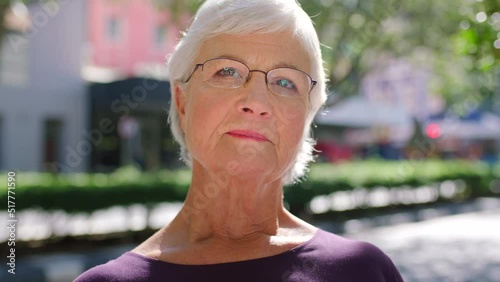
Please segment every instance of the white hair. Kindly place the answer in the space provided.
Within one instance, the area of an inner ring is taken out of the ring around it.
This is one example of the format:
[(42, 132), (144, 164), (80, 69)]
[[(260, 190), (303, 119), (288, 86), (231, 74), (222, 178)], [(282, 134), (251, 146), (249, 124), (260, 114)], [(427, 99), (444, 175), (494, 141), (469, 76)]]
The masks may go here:
[[(280, 32), (291, 30), (309, 56), (312, 71), (310, 75), (317, 83), (310, 93), (309, 104), (301, 147), (295, 159), (295, 163), (283, 176), (284, 185), (292, 184), (305, 174), (309, 162), (313, 160), (313, 147), (315, 143), (311, 136), (311, 124), (316, 113), (326, 100), (325, 83), (325, 76), (319, 40), (311, 20), (295, 0), (207, 0), (199, 9), (191, 25), (168, 59), (167, 68), (171, 84), (171, 94), (175, 95), (175, 85), (182, 85), (193, 71), (195, 66), (194, 59), (204, 41), (221, 34), (260, 34)], [(169, 119), (171, 130), (176, 141), (180, 144), (181, 152), (181, 157), (188, 166), (192, 168), (192, 157), (185, 143), (185, 137), (180, 125), (175, 99), (172, 97), (169, 114)]]

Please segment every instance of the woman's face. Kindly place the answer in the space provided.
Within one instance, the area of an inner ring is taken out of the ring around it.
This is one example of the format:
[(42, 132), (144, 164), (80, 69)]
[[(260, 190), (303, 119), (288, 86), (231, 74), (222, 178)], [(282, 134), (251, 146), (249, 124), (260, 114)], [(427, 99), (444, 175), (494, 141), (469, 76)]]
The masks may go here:
[[(193, 166), (200, 165), (211, 171), (217, 172), (223, 170), (242, 178), (261, 179), (265, 182), (274, 181), (282, 177), (285, 171), (292, 165), (301, 144), (309, 101), (308, 94), (297, 98), (279, 96), (270, 91), (266, 85), (266, 75), (261, 72), (250, 72), (248, 81), (242, 86), (234, 89), (219, 88), (209, 85), (203, 78), (203, 70), (198, 68), (184, 89), (176, 87), (175, 100), (177, 104), (182, 129), (185, 134), (186, 144), (192, 155)], [(195, 64), (201, 64), (208, 60), (216, 58), (231, 58), (246, 64), (250, 70), (260, 70), (266, 72), (277, 67), (289, 67), (310, 73), (310, 62), (307, 55), (300, 46), (299, 42), (287, 32), (268, 34), (254, 35), (220, 35), (206, 41), (195, 59)]]

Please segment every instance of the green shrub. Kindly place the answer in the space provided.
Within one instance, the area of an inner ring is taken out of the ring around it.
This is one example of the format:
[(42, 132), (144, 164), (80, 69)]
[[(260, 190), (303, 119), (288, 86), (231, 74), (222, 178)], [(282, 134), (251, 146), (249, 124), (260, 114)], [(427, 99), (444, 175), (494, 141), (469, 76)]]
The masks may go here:
[[(151, 204), (167, 201), (184, 201), (191, 178), (191, 172), (187, 170), (171, 171), (162, 171), (154, 173), (142, 173), (131, 167), (124, 167), (111, 174), (90, 174), (80, 173), (53, 175), (46, 173), (21, 172), (16, 175), (16, 210), (37, 207), (48, 210), (61, 209), (69, 212), (90, 211), (115, 205), (128, 205), (136, 203)], [(293, 210), (299, 210), (315, 196), (329, 194), (333, 192), (349, 190), (359, 187), (371, 188), (383, 186), (388, 187), (410, 186), (414, 187), (447, 180), (461, 179), (466, 183), (471, 197), (489, 194), (489, 184), (494, 177), (500, 175), (500, 165), (492, 169), (485, 164), (473, 162), (428, 160), (424, 161), (392, 161), (370, 160), (339, 164), (316, 164), (312, 166), (307, 178), (301, 182), (285, 188), (285, 199)], [(0, 202), (7, 203), (7, 189), (1, 189), (0, 194)], [(3, 172), (1, 180), (5, 184), (7, 173)]]
[(395, 187), (406, 186), (417, 187), (447, 180), (455, 180), (460, 179), (464, 181), (470, 197), (475, 197), (485, 195), (489, 193), (488, 183), (493, 177), (490, 169), (487, 164), (476, 162), (431, 160), (419, 161), (411, 160), (393, 161), (367, 160), (336, 165), (328, 164), (319, 164), (312, 166), (307, 178), (303, 181), (285, 189), (285, 198), (293, 211), (302, 210), (305, 204), (316, 196), (329, 194), (334, 192), (350, 190), (360, 187), (368, 189), (378, 187)]

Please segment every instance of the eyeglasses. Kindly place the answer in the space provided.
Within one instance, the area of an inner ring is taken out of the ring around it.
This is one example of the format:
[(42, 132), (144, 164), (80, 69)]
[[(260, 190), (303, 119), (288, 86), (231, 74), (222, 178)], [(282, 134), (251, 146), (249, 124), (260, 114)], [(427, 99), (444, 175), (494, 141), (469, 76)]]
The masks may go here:
[(208, 60), (201, 64), (197, 64), (194, 70), (186, 81), (187, 84), (198, 68), (202, 70), (202, 80), (211, 86), (219, 88), (232, 89), (238, 88), (242, 86), (249, 80), (249, 76), (251, 72), (260, 72), (266, 75), (266, 85), (271, 92), (280, 96), (294, 98), (300, 98), (308, 95), (313, 88), (317, 83), (306, 73), (296, 69), (284, 67), (276, 68), (272, 69), (267, 72), (259, 70), (251, 70), (243, 63), (236, 60), (224, 58), (217, 58)]

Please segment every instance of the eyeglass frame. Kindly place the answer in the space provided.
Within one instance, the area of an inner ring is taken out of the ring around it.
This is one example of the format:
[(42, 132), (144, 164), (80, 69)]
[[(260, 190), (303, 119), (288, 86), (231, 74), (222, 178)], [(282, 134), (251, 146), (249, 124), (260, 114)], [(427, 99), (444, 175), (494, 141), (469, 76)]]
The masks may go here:
[(276, 93), (269, 88), (268, 81), (268, 73), (274, 70), (286, 68), (298, 71), (304, 74), (309, 78), (310, 82), (309, 90), (306, 95), (309, 95), (314, 87), (318, 82), (312, 78), (309, 74), (301, 70), (295, 68), (285, 67), (279, 67), (273, 68), (267, 71), (268, 72), (256, 69), (251, 70), (245, 63), (240, 61), (236, 59), (223, 57), (209, 59), (202, 63), (196, 64), (194, 69), (188, 78), (184, 83), (188, 83), (198, 68), (199, 69), (201, 66), (202, 71), (205, 64), (210, 61), (222, 59), (231, 60), (240, 63), (245, 66), (248, 70), (248, 74), (243, 84), (237, 87), (233, 88), (226, 88), (214, 86), (213, 87), (224, 89), (236, 89), (241, 87), (245, 85), (249, 81), (250, 77), (250, 73), (255, 72), (259, 72), (265, 74), (265, 78), (266, 86), (270, 92), (281, 97), (285, 97), (292, 98), (287, 96), (281, 95)]

